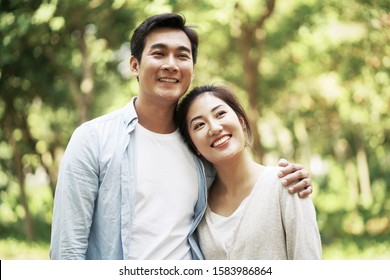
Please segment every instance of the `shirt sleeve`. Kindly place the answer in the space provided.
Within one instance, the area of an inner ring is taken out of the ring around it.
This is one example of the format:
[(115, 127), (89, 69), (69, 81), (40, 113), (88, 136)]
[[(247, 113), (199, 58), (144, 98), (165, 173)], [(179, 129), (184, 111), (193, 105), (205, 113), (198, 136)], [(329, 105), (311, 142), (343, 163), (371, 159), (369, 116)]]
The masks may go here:
[(99, 183), (99, 177), (98, 156), (99, 152), (98, 145), (98, 138), (96, 132), (86, 124), (84, 124), (75, 130), (68, 144), (62, 160), (55, 192), (52, 225), (50, 256), (51, 259), (85, 259), (88, 246), (88, 241)]
[(320, 235), (316, 219), (316, 213), (313, 202), (310, 197), (302, 199), (297, 196), (297, 194), (289, 194), (285, 188), (281, 188), (281, 207), (283, 224), (285, 229), (287, 251), (288, 259), (313, 260), (317, 260), (322, 258), (322, 249)]

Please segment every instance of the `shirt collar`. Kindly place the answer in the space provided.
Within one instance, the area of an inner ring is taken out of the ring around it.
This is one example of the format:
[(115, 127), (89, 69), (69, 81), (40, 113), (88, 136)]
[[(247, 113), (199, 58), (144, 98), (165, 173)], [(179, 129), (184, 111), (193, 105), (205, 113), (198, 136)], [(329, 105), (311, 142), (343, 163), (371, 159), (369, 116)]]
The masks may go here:
[(128, 132), (131, 132), (133, 129), (134, 131), (135, 126), (138, 121), (138, 118), (137, 113), (135, 109), (135, 101), (137, 98), (137, 96), (134, 96), (129, 103), (125, 106), (124, 111), (124, 120), (125, 124), (128, 129)]

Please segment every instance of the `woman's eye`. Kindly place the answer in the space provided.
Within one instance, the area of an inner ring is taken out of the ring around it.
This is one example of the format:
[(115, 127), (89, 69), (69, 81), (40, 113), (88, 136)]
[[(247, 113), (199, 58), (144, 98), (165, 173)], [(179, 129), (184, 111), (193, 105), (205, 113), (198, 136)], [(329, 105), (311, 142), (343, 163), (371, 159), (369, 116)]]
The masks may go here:
[(203, 123), (198, 123), (194, 125), (194, 130), (196, 130), (200, 129), (203, 125)]
[(216, 116), (219, 117), (221, 117), (225, 115), (226, 113), (226, 111), (221, 111), (217, 112)]

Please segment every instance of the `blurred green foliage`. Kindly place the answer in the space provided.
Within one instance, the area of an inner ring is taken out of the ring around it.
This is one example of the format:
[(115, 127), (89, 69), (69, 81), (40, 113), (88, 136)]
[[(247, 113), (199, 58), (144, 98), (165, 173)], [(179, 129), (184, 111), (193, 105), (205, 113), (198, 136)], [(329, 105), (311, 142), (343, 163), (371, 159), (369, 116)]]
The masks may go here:
[[(390, 2), (386, 0), (326, 0), (322, 1), (308, 0), (284, 1), (258, 0), (225, 1), (219, 0), (182, 1), (158, 0), (145, 1), (137, 0), (64, 0), (1, 0), (0, 7), (0, 258), (15, 259), (48, 258), (52, 204), (58, 169), (64, 149), (73, 131), (80, 123), (123, 106), (137, 93), (137, 81), (130, 76), (128, 63), (130, 54), (129, 41), (134, 27), (146, 17), (160, 12), (179, 12), (185, 16), (189, 24), (195, 26), (200, 36), (200, 48), (194, 84), (221, 83), (231, 85), (250, 112), (255, 111), (253, 124), (258, 134), (255, 139), (254, 152), (265, 164), (274, 164), (281, 157), (303, 164), (310, 171), (315, 191), (312, 197), (315, 204), (324, 247), (324, 259), (389, 259), (390, 245), (390, 22)], [(259, 19), (269, 12), (262, 23)]]

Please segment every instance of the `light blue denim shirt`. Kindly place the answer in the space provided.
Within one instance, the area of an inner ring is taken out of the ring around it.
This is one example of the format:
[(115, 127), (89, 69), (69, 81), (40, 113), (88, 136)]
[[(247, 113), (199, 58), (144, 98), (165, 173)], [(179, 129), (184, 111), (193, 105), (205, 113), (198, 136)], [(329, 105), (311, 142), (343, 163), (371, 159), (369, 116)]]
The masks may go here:
[[(136, 156), (134, 136), (135, 125), (138, 121), (134, 105), (135, 97), (127, 106), (114, 112), (84, 123), (75, 130), (67, 146), (61, 165), (55, 194), (52, 225), (50, 255), (50, 259), (128, 259), (132, 222), (135, 203), (135, 188)], [(195, 207), (192, 227), (188, 237), (193, 259), (204, 259), (198, 244), (195, 230), (205, 212), (206, 204), (207, 187), (212, 181), (214, 174), (209, 166), (201, 161), (194, 155), (198, 172), (199, 184), (198, 202)]]

